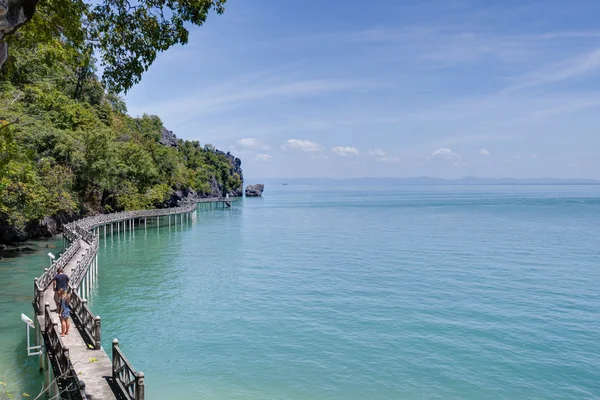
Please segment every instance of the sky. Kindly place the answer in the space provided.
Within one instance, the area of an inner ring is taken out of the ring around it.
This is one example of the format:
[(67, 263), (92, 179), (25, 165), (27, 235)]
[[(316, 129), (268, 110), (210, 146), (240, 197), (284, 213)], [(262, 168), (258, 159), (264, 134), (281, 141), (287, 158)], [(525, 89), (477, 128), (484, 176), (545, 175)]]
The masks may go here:
[(173, 47), (160, 56), (126, 97), (130, 115), (155, 114), (180, 138), (210, 143), (241, 158), (246, 178), (315, 177), (396, 177), (427, 176), (457, 178), (465, 176), (516, 177), (600, 178), (600, 22), (600, 3), (596, 0), (493, 1), (457, 0), (371, 0), (366, 2), (308, 0), (298, 1), (266, 0), (228, 0), (224, 15), (211, 14), (203, 27), (192, 27), (188, 45)]

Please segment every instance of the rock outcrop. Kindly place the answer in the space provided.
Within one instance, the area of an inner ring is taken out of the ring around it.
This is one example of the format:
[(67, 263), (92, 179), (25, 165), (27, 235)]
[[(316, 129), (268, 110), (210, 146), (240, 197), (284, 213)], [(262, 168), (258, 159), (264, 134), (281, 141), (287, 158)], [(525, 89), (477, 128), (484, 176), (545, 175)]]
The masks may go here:
[(264, 191), (264, 184), (256, 184), (252, 185), (248, 185), (246, 188), (245, 193), (246, 197), (258, 197), (262, 196), (262, 192)]
[(161, 138), (159, 141), (159, 143), (165, 146), (170, 147), (178, 147), (178, 140), (176, 136), (173, 132), (169, 130), (164, 127), (162, 127), (161, 132)]
[(236, 174), (240, 177), (241, 183), (239, 187), (231, 190), (228, 194), (232, 197), (239, 197), (243, 196), (243, 173), (241, 167), (241, 160), (233, 155), (229, 152), (226, 153), (217, 149), (216, 153), (223, 155), (228, 159), (231, 166), (229, 173), (232, 175)]
[(10, 224), (4, 220), (0, 220), (0, 243), (8, 244), (13, 243), (23, 242), (31, 238), (48, 237), (54, 236), (61, 231), (63, 225), (77, 218), (77, 216), (60, 214), (51, 217), (47, 216), (41, 219), (29, 221), (24, 225), (19, 226), (14, 224)]
[(200, 197), (193, 189), (190, 188), (182, 190), (177, 190), (172, 193), (170, 199), (162, 205), (166, 208), (169, 207), (176, 207), (181, 206), (184, 202), (188, 200), (192, 200), (196, 199)]
[(38, 0), (0, 0), (0, 69), (8, 56), (8, 49), (7, 45), (4, 41), (6, 36), (10, 35), (16, 32), (22, 25), (26, 23), (32, 18), (35, 11)]

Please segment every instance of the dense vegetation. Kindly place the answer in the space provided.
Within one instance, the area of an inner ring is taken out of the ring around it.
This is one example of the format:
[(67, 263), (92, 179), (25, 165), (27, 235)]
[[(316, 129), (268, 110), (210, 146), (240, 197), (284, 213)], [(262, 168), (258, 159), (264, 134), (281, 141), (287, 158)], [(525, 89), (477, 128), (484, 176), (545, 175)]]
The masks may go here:
[(242, 182), (239, 161), (216, 150), (209, 144), (202, 146), (196, 141), (179, 140), (175, 147), (160, 145), (162, 123), (159, 117), (147, 115), (137, 118), (127, 116), (125, 103), (119, 96), (106, 91), (96, 75), (89, 55), (60, 36), (51, 37), (41, 40), (35, 24), (27, 24), (11, 38), (11, 50), (9, 58), (0, 72), (0, 243), (3, 229), (23, 229), (32, 222), (49, 215), (67, 218), (86, 213), (159, 207), (168, 204), (175, 190), (193, 189), (201, 195), (240, 193)]

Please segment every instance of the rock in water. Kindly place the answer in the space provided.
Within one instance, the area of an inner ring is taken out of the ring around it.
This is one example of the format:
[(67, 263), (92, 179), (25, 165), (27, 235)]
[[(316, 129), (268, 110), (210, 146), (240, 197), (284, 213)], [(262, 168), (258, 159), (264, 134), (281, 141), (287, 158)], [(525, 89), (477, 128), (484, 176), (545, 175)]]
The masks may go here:
[(262, 193), (264, 189), (264, 184), (256, 184), (252, 185), (248, 185), (245, 190), (245, 193), (246, 197), (257, 197), (262, 196)]

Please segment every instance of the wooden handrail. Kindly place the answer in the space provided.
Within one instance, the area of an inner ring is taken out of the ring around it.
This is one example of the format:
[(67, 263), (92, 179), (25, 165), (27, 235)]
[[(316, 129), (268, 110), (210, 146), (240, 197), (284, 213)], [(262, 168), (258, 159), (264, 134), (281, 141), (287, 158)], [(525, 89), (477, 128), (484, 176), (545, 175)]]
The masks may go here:
[(115, 338), (112, 343), (112, 376), (120, 390), (121, 394), (130, 400), (143, 400), (145, 387), (144, 380), (144, 376), (143, 372), (136, 372), (120, 349), (118, 339)]
[(54, 371), (58, 381), (63, 383), (63, 387), (70, 387), (69, 394), (71, 399), (85, 399), (84, 383), (80, 381), (69, 357), (69, 350), (61, 338), (57, 322), (53, 321), (49, 303), (45, 303), (44, 311), (45, 321), (46, 351), (54, 355), (56, 371)]
[(95, 316), (89, 307), (86, 299), (82, 299), (72, 287), (69, 287), (67, 292), (70, 296), (71, 310), (75, 315), (83, 327), (83, 333), (86, 337), (87, 340), (93, 344), (95, 350), (101, 350), (101, 320), (100, 316)]

